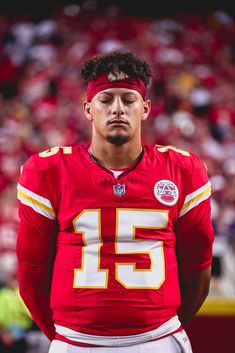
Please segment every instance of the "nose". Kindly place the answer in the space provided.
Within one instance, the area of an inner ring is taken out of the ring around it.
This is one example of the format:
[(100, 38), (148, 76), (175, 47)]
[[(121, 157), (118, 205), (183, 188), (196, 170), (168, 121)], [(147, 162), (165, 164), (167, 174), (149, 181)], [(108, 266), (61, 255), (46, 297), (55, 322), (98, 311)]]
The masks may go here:
[(111, 110), (112, 108), (112, 114), (116, 116), (120, 116), (124, 115), (124, 105), (121, 99), (122, 98), (116, 97), (113, 101), (113, 102)]

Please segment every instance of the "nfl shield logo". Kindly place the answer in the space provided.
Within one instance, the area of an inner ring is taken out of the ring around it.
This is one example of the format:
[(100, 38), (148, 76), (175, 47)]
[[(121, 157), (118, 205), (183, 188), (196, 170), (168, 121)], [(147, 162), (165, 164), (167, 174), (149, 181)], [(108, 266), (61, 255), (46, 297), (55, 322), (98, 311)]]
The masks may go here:
[(125, 193), (125, 185), (118, 184), (114, 186), (113, 185), (113, 190), (115, 195), (120, 197), (124, 195)]

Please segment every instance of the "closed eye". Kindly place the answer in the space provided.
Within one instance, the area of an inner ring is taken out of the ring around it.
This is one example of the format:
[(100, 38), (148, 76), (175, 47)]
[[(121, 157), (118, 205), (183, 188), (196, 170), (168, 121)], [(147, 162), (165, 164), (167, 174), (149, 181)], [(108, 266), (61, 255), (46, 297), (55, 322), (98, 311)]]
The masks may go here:
[(135, 102), (135, 100), (129, 100), (125, 99), (124, 102), (124, 104), (131, 104)]
[(111, 99), (109, 98), (107, 99), (99, 99), (100, 102), (104, 104), (111, 102)]

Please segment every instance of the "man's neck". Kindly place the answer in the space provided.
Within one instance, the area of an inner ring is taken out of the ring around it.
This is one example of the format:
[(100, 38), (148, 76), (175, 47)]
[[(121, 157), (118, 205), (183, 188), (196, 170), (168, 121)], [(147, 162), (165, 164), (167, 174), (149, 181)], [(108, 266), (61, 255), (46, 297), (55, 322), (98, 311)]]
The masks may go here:
[(96, 161), (105, 167), (110, 169), (121, 168), (125, 168), (129, 167), (136, 162), (141, 155), (142, 149), (141, 143), (134, 146), (130, 143), (126, 143), (120, 146), (116, 146), (110, 143), (100, 145), (96, 145), (93, 141), (90, 147), (90, 154), (94, 157)]

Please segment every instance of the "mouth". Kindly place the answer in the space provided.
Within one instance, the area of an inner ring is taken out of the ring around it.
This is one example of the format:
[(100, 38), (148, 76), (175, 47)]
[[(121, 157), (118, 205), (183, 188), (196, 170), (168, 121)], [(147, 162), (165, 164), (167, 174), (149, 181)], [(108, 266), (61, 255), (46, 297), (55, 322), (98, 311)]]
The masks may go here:
[(124, 120), (119, 119), (115, 119), (113, 120), (108, 122), (108, 125), (117, 126), (124, 126), (129, 125), (128, 122), (127, 122)]

